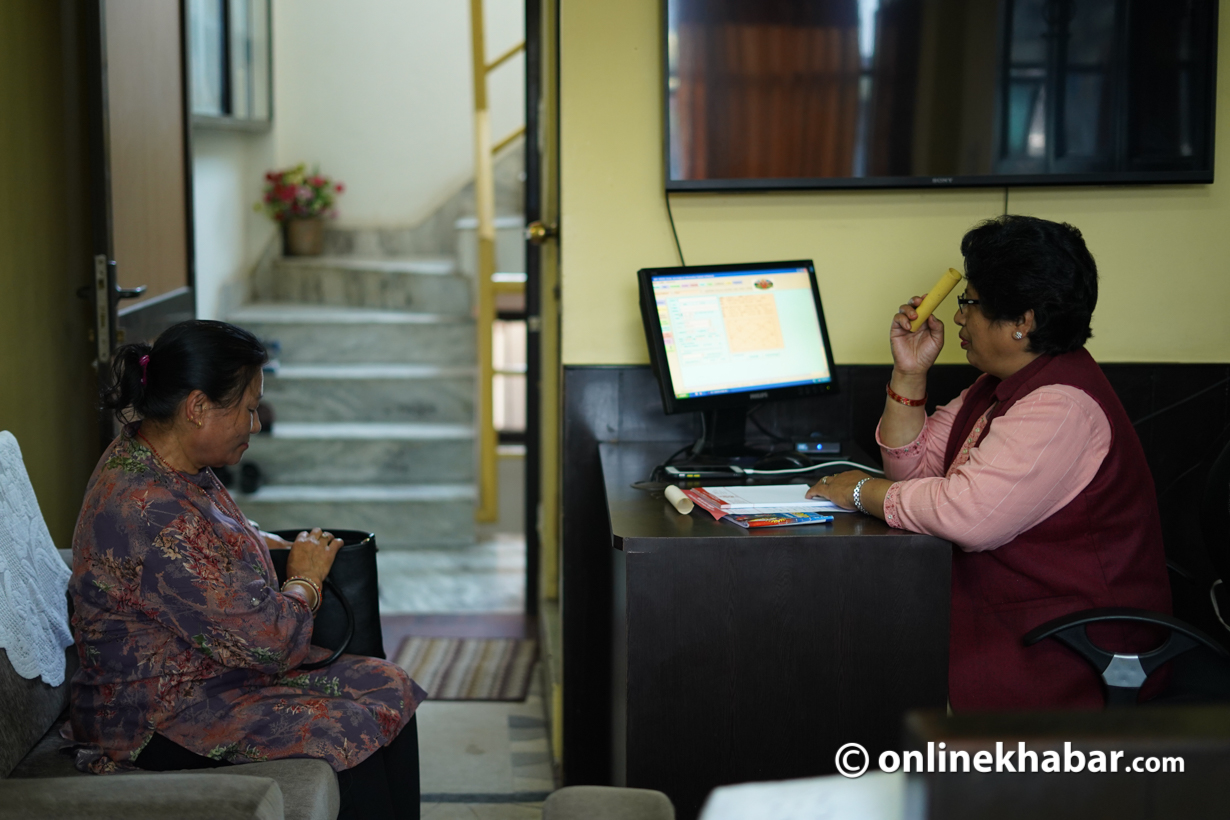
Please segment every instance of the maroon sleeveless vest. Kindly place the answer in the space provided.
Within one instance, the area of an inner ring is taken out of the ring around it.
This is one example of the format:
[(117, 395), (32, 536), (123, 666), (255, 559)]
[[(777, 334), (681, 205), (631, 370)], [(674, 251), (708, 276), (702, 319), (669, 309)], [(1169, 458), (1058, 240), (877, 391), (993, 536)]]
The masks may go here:
[[(953, 551), (949, 689), (954, 710), (1005, 710), (1103, 707), (1099, 679), (1088, 664), (1054, 639), (1026, 648), (1021, 637), (1036, 626), (1062, 615), (1094, 607), (1136, 607), (1170, 614), (1171, 604), (1155, 490), (1141, 444), (1124, 409), (1095, 360), (1083, 349), (1057, 356), (1041, 356), (1006, 380), (984, 375), (971, 387), (955, 419), (946, 450), (945, 464), (949, 467), (980, 416), (997, 400), (977, 444), (995, 420), (1031, 391), (1050, 384), (1075, 386), (1093, 398), (1105, 413), (1112, 432), (1110, 450), (1090, 484), (1061, 510), (997, 549), (978, 552)], [(1101, 627), (1090, 632), (1091, 638), (1112, 651), (1143, 650), (1155, 644), (1154, 634), (1118, 627)]]

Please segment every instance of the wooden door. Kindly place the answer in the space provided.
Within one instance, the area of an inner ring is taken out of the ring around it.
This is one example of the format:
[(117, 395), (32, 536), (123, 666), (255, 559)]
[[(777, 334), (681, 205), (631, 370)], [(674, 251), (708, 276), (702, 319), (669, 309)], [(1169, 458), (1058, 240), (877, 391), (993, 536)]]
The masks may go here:
[[(114, 347), (127, 342), (150, 341), (167, 326), (194, 316), (190, 158), (185, 53), (184, 3), (165, 0), (91, 0), (88, 7), (86, 36), (91, 86), (91, 144), (94, 268), (95, 343), (100, 370), (109, 366)], [(100, 419), (100, 438), (108, 442), (114, 433), (110, 418)]]

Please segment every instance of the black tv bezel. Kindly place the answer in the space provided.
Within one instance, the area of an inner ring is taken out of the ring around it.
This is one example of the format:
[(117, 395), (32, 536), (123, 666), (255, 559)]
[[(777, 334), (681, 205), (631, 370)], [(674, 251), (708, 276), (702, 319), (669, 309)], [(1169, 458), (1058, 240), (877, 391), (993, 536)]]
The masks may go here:
[(671, 150), (669, 26), (670, 0), (663, 0), (661, 7), (661, 35), (662, 77), (659, 86), (661, 91), (663, 170), (666, 193), (725, 193), (822, 190), (894, 190), (1035, 187), (1161, 185), (1166, 184), (1213, 184), (1216, 164), (1215, 154), (1219, 1), (1212, 3), (1210, 74), (1205, 104), (1210, 114), (1207, 127), (1208, 169), (1156, 171), (1121, 171), (1062, 174), (993, 174), (981, 175), (884, 177), (762, 178), (675, 180), (671, 178)]
[[(668, 414), (747, 408), (760, 403), (839, 393), (836, 369), (813, 260), (788, 260), (783, 261), (732, 264), (645, 268), (638, 271), (638, 285), (642, 317), (650, 359), (662, 396), (664, 411)], [(821, 331), (824, 351), (831, 378), (828, 382), (780, 387), (759, 391), (740, 391), (678, 400), (674, 394), (652, 283), (655, 276), (727, 273), (740, 271), (779, 270), (784, 268), (805, 268), (808, 272), (814, 304)]]

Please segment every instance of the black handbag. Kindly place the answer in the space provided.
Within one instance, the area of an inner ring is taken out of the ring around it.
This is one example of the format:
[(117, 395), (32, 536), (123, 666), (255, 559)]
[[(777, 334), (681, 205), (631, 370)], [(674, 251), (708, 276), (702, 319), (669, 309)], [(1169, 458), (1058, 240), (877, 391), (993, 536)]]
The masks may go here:
[[(326, 530), (344, 542), (323, 585), (321, 605), (315, 616), (312, 644), (333, 650), (330, 657), (318, 662), (302, 664), (297, 668), (307, 670), (320, 668), (333, 662), (343, 653), (386, 658), (379, 612), (378, 577), (376, 559), (377, 546), (374, 534), (357, 530)], [(285, 580), (289, 550), (270, 550), (280, 586)], [(279, 530), (272, 533), (292, 542), (302, 530)]]

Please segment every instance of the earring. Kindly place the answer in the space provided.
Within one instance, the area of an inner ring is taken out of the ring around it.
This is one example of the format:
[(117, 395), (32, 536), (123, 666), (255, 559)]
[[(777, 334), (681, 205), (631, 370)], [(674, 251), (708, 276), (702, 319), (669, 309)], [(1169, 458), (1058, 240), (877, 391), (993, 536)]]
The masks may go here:
[(1023, 338), (1023, 334), (1019, 331), (1017, 331), (1013, 333), (1013, 338), (1016, 340), (1020, 340)]

